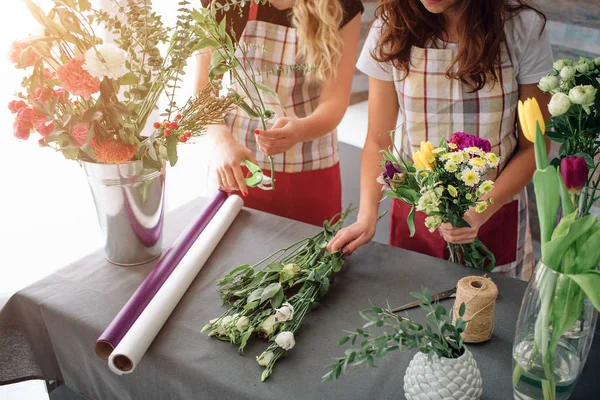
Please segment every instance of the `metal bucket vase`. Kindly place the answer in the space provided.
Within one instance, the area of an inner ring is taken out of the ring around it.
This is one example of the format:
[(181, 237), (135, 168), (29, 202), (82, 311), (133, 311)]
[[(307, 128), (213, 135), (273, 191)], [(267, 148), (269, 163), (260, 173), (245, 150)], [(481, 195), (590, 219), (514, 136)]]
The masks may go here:
[(160, 256), (162, 251), (162, 232), (164, 217), (165, 163), (160, 170), (144, 168), (142, 161), (134, 161), (121, 164), (105, 164), (82, 162), (95, 204), (99, 222), (103, 233), (105, 257), (110, 262), (117, 265), (128, 266), (143, 264)]

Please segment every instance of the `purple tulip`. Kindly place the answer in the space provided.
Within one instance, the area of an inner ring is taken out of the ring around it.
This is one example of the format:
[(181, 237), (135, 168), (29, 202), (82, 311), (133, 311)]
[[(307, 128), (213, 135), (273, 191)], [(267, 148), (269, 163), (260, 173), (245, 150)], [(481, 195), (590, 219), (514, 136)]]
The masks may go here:
[(399, 166), (398, 166), (394, 163), (388, 160), (385, 164), (385, 173), (384, 173), (388, 179), (392, 179), (396, 173), (398, 173), (402, 172), (402, 171)]
[(562, 159), (560, 167), (563, 180), (568, 191), (572, 193), (579, 193), (585, 185), (587, 181), (589, 170), (588, 166), (584, 158), (577, 156), (570, 156)]

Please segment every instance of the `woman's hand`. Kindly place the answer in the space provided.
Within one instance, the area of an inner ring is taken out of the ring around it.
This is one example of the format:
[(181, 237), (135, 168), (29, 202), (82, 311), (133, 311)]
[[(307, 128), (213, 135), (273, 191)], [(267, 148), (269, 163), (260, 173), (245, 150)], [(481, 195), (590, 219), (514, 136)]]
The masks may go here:
[(359, 218), (359, 219), (353, 224), (340, 230), (332, 240), (328, 243), (327, 250), (329, 253), (333, 253), (337, 251), (342, 251), (347, 256), (351, 255), (357, 248), (369, 242), (374, 236), (376, 229), (377, 218)]
[(301, 119), (282, 117), (277, 120), (271, 129), (267, 130), (256, 129), (255, 132), (257, 142), (261, 151), (267, 155), (271, 156), (285, 152), (301, 141), (304, 134), (304, 125)]
[(216, 144), (215, 148), (216, 154), (216, 172), (219, 185), (222, 189), (232, 191), (239, 190), (245, 197), (249, 193), (244, 179), (244, 175), (241, 167), (242, 161), (249, 160), (256, 164), (255, 157), (251, 150), (237, 142), (230, 133), (223, 133), (215, 140)]
[(466, 228), (455, 228), (449, 223), (443, 223), (438, 230), (446, 242), (456, 244), (469, 244), (474, 242), (478, 235), (478, 232), (480, 228), (486, 221), (485, 217), (481, 214), (476, 212), (474, 208), (470, 208), (465, 214), (463, 218), (470, 226)]

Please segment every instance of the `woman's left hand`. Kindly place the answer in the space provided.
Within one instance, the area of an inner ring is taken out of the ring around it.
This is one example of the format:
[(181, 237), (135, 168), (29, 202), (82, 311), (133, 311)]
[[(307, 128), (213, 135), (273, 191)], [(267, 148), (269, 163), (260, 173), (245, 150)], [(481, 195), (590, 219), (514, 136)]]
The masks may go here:
[(304, 126), (300, 119), (282, 117), (277, 120), (271, 129), (268, 130), (256, 129), (254, 133), (260, 149), (265, 154), (270, 156), (286, 152), (296, 144), (302, 141)]
[(474, 242), (478, 235), (479, 228), (485, 223), (484, 215), (476, 212), (474, 208), (470, 208), (465, 214), (463, 218), (470, 226), (465, 228), (455, 228), (449, 223), (443, 223), (439, 228), (440, 233), (446, 242), (456, 244), (469, 244)]

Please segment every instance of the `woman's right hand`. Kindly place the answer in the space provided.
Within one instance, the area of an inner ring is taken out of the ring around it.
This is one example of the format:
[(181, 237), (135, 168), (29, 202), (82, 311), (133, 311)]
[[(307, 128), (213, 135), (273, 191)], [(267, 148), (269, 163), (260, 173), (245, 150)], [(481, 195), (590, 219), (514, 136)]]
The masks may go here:
[(248, 193), (248, 189), (245, 183), (244, 176), (241, 165), (243, 161), (248, 160), (256, 164), (256, 161), (253, 152), (243, 145), (237, 142), (230, 132), (222, 132), (215, 138), (216, 164), (216, 172), (219, 185), (222, 189), (232, 191), (240, 191), (246, 197)]
[(359, 216), (358, 220), (351, 225), (340, 230), (332, 240), (328, 243), (327, 250), (330, 253), (341, 251), (347, 256), (351, 255), (357, 248), (369, 242), (373, 237), (376, 231), (377, 217), (373, 218), (362, 218)]

